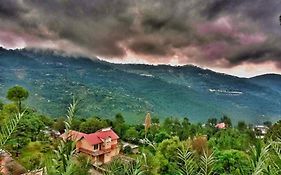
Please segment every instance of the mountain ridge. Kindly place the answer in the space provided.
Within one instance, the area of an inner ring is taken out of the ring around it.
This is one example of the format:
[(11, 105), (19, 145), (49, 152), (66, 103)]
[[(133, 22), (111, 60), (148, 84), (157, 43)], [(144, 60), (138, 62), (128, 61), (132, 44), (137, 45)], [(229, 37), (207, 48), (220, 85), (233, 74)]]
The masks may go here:
[(21, 51), (27, 52), (31, 52), (37, 54), (46, 54), (60, 56), (75, 59), (85, 59), (93, 61), (98, 61), (102, 63), (118, 65), (127, 65), (146, 66), (150, 66), (155, 67), (159, 66), (168, 67), (177, 67), (182, 68), (189, 67), (200, 68), (198, 69), (210, 71), (215, 73), (233, 77), (244, 78), (249, 79), (258, 77), (269, 76), (280, 76), (281, 78), (281, 74), (275, 73), (269, 73), (261, 74), (250, 77), (240, 77), (238, 76), (225, 73), (216, 71), (208, 68), (203, 68), (197, 65), (190, 64), (180, 65), (160, 64), (156, 64), (138, 63), (134, 63), (136, 64), (130, 63), (115, 63), (101, 59), (97, 57), (89, 57), (78, 54), (69, 54), (65, 52), (60, 50), (48, 49), (29, 48), (13, 49), (7, 49), (3, 47), (0, 46), (0, 51), (12, 51), (23, 52)]
[(181, 118), (188, 116), (191, 120), (202, 122), (211, 117), (215, 117), (219, 118), (224, 114), (229, 115), (235, 121), (242, 120), (259, 123), (265, 120), (276, 120), (280, 117), (281, 89), (275, 81), (271, 80), (272, 84), (266, 84), (256, 78), (242, 78), (217, 72), (192, 65), (179, 66), (159, 65), (131, 64), (114, 64), (99, 59), (95, 60), (84, 57), (65, 57), (57, 54), (49, 53), (39, 53), (24, 49), (22, 50), (10, 50), (0, 49), (0, 67), (2, 74), (0, 77), (0, 95), (4, 98), (6, 89), (16, 84), (22, 85), (30, 90), (32, 95), (28, 101), (28, 104), (37, 108), (42, 112), (54, 116), (61, 116), (65, 112), (62, 110), (69, 102), (72, 94), (78, 93), (84, 100), (83, 104), (83, 108), (80, 114), (82, 116), (98, 115), (103, 117), (112, 118), (116, 113), (120, 112), (124, 114), (125, 118), (132, 122), (141, 122), (146, 112), (150, 112), (155, 116), (159, 116), (161, 120), (165, 117), (172, 116)]

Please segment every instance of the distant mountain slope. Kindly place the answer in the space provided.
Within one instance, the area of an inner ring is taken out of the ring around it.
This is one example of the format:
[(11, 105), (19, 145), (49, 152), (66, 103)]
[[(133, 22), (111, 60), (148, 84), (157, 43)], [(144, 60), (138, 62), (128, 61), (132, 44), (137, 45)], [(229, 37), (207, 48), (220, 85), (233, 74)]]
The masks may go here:
[(264, 74), (266, 75), (262, 75), (251, 78), (250, 79), (251, 82), (256, 84), (262, 86), (270, 88), (275, 91), (279, 92), (281, 95), (281, 76), (277, 74)]
[(10, 50), (0, 49), (0, 95), (4, 98), (7, 89), (11, 86), (18, 84), (28, 88), (31, 93), (28, 103), (38, 109), (42, 112), (54, 116), (59, 116), (64, 114), (66, 105), (70, 102), (71, 94), (75, 94), (79, 96), (83, 99), (81, 106), (80, 115), (85, 116), (91, 116), (95, 115), (112, 118), (116, 113), (121, 112), (131, 122), (142, 121), (146, 112), (150, 111), (161, 118), (169, 116), (182, 117), (188, 116), (193, 121), (204, 121), (210, 117), (220, 117), (224, 114), (229, 115), (235, 121), (242, 120), (254, 122), (259, 122), (267, 120), (276, 120), (281, 117), (281, 106), (280, 75), (262, 77), (255, 77), (250, 79), (240, 78), (218, 73), (193, 66), (174, 67), (165, 65), (153, 66), (148, 65), (118, 64), (113, 64), (97, 60), (92, 60), (85, 58), (74, 58), (61, 56), (50, 51), (41, 51), (37, 52), (25, 50)]

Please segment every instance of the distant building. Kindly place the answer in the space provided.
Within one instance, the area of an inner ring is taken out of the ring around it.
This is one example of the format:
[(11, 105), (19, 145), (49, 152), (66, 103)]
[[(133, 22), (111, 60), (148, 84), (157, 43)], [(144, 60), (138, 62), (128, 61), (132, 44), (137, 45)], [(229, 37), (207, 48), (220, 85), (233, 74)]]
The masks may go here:
[(113, 157), (119, 154), (119, 150), (118, 143), (119, 136), (110, 128), (104, 128), (94, 133), (88, 134), (71, 130), (70, 132), (69, 130), (69, 135), (63, 134), (61, 137), (65, 139), (70, 139), (68, 140), (76, 141), (76, 151), (87, 155), (91, 157), (92, 157), (92, 163), (97, 164), (103, 164), (111, 161)]
[(225, 129), (226, 128), (226, 124), (223, 122), (221, 123), (219, 123), (215, 125), (216, 128), (221, 129)]
[(267, 126), (263, 125), (256, 125), (253, 129), (254, 133), (255, 131), (256, 138), (264, 138), (264, 137), (266, 134), (269, 128)]
[(40, 131), (42, 132), (42, 133), (48, 136), (51, 136), (53, 138), (57, 138), (62, 134), (60, 132), (49, 128), (50, 127), (45, 127), (45, 129)]
[(124, 151), (125, 147), (131, 147), (129, 148), (133, 151), (131, 152), (135, 154), (139, 153), (139, 146), (137, 145), (126, 142), (122, 142), (122, 146)]

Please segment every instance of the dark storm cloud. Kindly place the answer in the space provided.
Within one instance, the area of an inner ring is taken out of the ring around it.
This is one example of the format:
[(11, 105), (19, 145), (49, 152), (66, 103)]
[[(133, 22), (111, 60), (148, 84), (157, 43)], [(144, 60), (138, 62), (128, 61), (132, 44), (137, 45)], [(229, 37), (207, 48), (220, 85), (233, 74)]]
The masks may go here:
[(25, 12), (27, 10), (23, 8), (17, 1), (9, 0), (3, 0), (0, 5), (0, 17), (3, 18), (15, 18), (20, 16), (20, 14)]
[[(167, 45), (164, 45), (161, 43), (145, 41), (139, 41), (135, 42), (130, 45), (129, 46), (131, 50), (138, 54), (152, 55), (163, 56), (167, 56), (169, 48), (167, 48)], [(166, 51), (165, 49), (166, 47)]]
[(45, 0), (0, 0), (0, 44), (8, 47), (22, 42), (25, 47), (45, 47), (71, 52), (85, 53), (89, 56), (99, 56), (109, 58), (125, 58), (129, 52), (141, 57), (145, 55), (145, 61), (152, 60), (161, 63), (169, 63), (173, 57), (177, 57), (179, 63), (184, 64), (192, 63), (214, 67), (230, 67), (245, 63), (258, 63), (271, 61), (280, 66), (280, 58), (281, 30), (278, 19), (281, 12), (281, 2), (277, 0), (266, 1), (261, 0), (160, 0)]
[(258, 63), (264, 62), (269, 60), (271, 61), (275, 61), (280, 68), (281, 68), (280, 64), (281, 62), (280, 57), (281, 59), (281, 51), (280, 46), (281, 42), (279, 41), (273, 41), (270, 43), (266, 42), (266, 43), (254, 46), (246, 47), (230, 55), (229, 60), (230, 64), (240, 64), (240, 63), (245, 61), (249, 62)]

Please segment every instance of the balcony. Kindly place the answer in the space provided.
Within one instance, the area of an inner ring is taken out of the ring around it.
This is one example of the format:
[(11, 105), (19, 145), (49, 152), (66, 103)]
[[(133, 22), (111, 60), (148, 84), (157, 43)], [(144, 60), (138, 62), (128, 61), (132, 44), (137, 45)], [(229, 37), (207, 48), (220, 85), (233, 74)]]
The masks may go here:
[(103, 150), (97, 150), (91, 151), (83, 148), (79, 148), (78, 151), (81, 152), (88, 154), (88, 155), (97, 156), (107, 153), (108, 153), (112, 150), (111, 149)]

